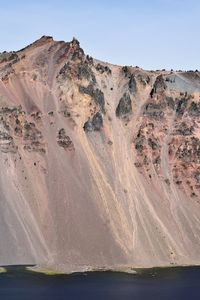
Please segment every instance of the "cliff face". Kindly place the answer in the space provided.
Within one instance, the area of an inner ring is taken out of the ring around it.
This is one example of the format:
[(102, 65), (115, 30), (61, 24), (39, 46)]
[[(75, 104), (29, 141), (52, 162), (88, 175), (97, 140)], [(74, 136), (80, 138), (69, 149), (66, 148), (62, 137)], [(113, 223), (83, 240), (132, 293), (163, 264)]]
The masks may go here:
[(35, 264), (52, 267), (62, 270), (80, 270), (86, 266), (96, 268), (104, 266), (114, 268), (121, 266), (150, 267), (177, 264), (200, 264), (200, 83), (200, 72), (189, 72), (145, 71), (139, 68), (115, 66), (98, 61), (84, 54), (77, 40), (68, 43), (55, 41), (49, 37), (44, 37), (18, 52), (0, 54), (0, 234), (0, 265), (13, 264)]

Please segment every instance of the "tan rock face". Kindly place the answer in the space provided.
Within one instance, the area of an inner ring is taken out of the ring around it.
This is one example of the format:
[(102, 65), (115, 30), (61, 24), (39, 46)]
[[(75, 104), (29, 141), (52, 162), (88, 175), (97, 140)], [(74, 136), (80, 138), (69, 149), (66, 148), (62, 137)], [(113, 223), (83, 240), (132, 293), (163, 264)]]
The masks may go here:
[(115, 66), (98, 61), (84, 54), (77, 40), (68, 43), (55, 41), (49, 37), (43, 37), (39, 40), (18, 52), (0, 54), (0, 183), (1, 190), (0, 201), (0, 265), (11, 264), (37, 264), (66, 271), (73, 270), (80, 270), (88, 266), (93, 268), (104, 267), (116, 268), (120, 266), (150, 267), (177, 264), (200, 264), (200, 136), (199, 132), (200, 116), (200, 74), (196, 72), (145, 71), (139, 68)]

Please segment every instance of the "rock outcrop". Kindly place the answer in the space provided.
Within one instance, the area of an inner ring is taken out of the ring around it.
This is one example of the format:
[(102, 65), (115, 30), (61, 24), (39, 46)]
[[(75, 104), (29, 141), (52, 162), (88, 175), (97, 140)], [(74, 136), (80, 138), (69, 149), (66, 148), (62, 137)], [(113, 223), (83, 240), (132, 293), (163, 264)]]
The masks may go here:
[(88, 120), (84, 125), (84, 127), (83, 127), (86, 132), (91, 131), (100, 131), (103, 126), (103, 120), (102, 116), (100, 112), (98, 112), (91, 118), (93, 119)]
[(130, 95), (126, 93), (125, 93), (120, 100), (118, 105), (116, 109), (116, 116), (120, 118), (123, 118), (127, 116), (132, 113), (132, 108)]
[(81, 271), (85, 269), (141, 267), (200, 264), (200, 126), (200, 72), (145, 71), (137, 67), (121, 67), (101, 62), (86, 55), (76, 39), (68, 43), (55, 41), (50, 37), (43, 37), (20, 51), (0, 54), (0, 225), (0, 265), (25, 264), (33, 264), (62, 271)]

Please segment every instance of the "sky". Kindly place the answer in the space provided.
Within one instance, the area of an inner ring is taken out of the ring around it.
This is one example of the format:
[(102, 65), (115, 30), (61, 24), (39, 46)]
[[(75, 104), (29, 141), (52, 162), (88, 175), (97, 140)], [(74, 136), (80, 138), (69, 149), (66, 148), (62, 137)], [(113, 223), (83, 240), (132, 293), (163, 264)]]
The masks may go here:
[(200, 0), (71, 0), (9, 0), (11, 1), (0, 0), (0, 52), (5, 51), (18, 50), (31, 43), (43, 35), (50, 35), (56, 40), (60, 40), (71, 41), (73, 37), (77, 38), (85, 52), (93, 57), (113, 64), (139, 66), (145, 69), (151, 70), (160, 69), (190, 70), (200, 69)]

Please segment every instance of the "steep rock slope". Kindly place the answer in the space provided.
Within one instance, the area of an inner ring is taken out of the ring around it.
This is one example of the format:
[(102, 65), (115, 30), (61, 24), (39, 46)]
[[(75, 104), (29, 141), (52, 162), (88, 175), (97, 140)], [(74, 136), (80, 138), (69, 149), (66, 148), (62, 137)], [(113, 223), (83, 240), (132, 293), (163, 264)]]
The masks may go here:
[(145, 71), (137, 67), (121, 67), (101, 62), (86, 55), (75, 38), (69, 43), (55, 41), (50, 37), (45, 36), (18, 52), (0, 53), (0, 233), (1, 237), (0, 250), (0, 265), (13, 264), (34, 264), (66, 271), (81, 270), (88, 266), (94, 268), (104, 267), (113, 268), (133, 266), (140, 267), (192, 264), (200, 264), (200, 123), (200, 72)]

